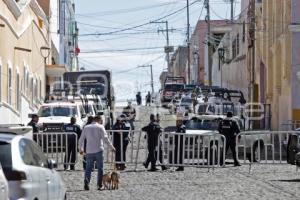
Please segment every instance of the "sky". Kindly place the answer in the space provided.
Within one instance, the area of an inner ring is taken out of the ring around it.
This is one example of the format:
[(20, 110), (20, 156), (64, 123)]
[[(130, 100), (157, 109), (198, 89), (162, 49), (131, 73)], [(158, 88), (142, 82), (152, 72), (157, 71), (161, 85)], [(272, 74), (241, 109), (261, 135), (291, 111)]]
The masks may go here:
[[(164, 32), (157, 32), (165, 28), (165, 24), (150, 23), (148, 22), (163, 18), (158, 21), (168, 20), (169, 26), (173, 31), (169, 33), (170, 45), (175, 47), (186, 44), (187, 20), (186, 6), (187, 0), (112, 0), (108, 1), (90, 0), (75, 0), (76, 18), (79, 29), (79, 47), (81, 51), (79, 55), (79, 65), (87, 70), (98, 70), (107, 69), (112, 70), (113, 82), (117, 99), (125, 99), (134, 98), (137, 91), (141, 91), (144, 95), (147, 91), (151, 91), (150, 82), (150, 67), (138, 67), (152, 65), (153, 71), (155, 91), (160, 90), (159, 76), (162, 71), (167, 68), (167, 65), (163, 48), (166, 44), (166, 37)], [(210, 0), (211, 4), (211, 19), (230, 19), (230, 5), (227, 0)], [(189, 0), (190, 6), (190, 32), (192, 33), (197, 21), (205, 19), (206, 11), (203, 5), (203, 0)], [(240, 11), (240, 0), (235, 2), (234, 7), (234, 15), (237, 16)], [(130, 28), (126, 31), (120, 31), (128, 28)], [(130, 29), (137, 26), (137, 28)]]

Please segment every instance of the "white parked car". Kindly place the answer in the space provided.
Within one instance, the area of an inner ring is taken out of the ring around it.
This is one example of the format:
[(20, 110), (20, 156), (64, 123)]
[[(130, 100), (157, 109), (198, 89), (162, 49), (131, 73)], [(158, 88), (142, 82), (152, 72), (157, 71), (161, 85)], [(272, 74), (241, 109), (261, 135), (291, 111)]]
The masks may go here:
[(42, 200), (59, 200), (66, 199), (66, 190), (63, 182), (59, 174), (54, 168), (55, 163), (47, 159), (39, 147), (34, 141), (23, 136), (18, 136), (4, 133), (0, 133), (0, 161), (2, 164), (4, 172), (8, 181), (9, 189), (9, 199), (28, 199), (33, 200), (37, 199)]
[(9, 195), (8, 187), (8, 183), (5, 176), (2, 168), (1, 163), (0, 164), (0, 200), (8, 200), (9, 198), (8, 193)]
[(46, 103), (41, 106), (37, 114), (38, 114), (39, 118), (39, 122), (38, 122), (40, 127), (44, 131), (54, 131), (58, 132), (62, 131), (62, 128), (64, 124), (69, 124), (70, 122), (70, 118), (74, 116), (76, 119), (76, 123), (82, 128), (86, 122), (87, 118), (86, 119), (86, 114), (82, 105), (77, 103), (66, 101), (67, 102), (61, 101), (56, 102)]

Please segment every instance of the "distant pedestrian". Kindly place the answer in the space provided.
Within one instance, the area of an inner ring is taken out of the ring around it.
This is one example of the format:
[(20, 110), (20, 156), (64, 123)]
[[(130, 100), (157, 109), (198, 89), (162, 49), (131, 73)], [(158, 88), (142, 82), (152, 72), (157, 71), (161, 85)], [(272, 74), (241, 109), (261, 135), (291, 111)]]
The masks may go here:
[(89, 186), (93, 164), (96, 160), (97, 164), (98, 171), (97, 184), (98, 190), (102, 190), (102, 186), (103, 166), (103, 156), (104, 146), (103, 142), (107, 143), (112, 150), (113, 151), (115, 151), (115, 149), (108, 137), (107, 133), (104, 127), (101, 123), (101, 116), (96, 116), (93, 123), (89, 125), (86, 126), (83, 130), (81, 136), (79, 140), (80, 153), (83, 154), (84, 149), (84, 140), (86, 139), (87, 143), (86, 148), (86, 154), (87, 164), (85, 172), (84, 184), (84, 188), (85, 190), (89, 190)]
[[(236, 149), (236, 136), (240, 131), (236, 121), (232, 119), (233, 115), (232, 112), (228, 112), (227, 115), (227, 117), (221, 121), (220, 121), (218, 129), (219, 133), (225, 136), (226, 140), (226, 155), (229, 148), (230, 147), (234, 161), (234, 166), (240, 166), (240, 164), (237, 158)], [(224, 160), (225, 162), (225, 157)], [(222, 161), (221, 162), (223, 165)]]
[[(183, 147), (184, 143), (184, 138), (186, 138), (182, 134), (186, 132), (186, 130), (185, 126), (183, 122), (183, 116), (179, 115), (178, 117), (177, 115), (176, 127), (175, 140), (174, 157), (174, 164), (183, 165), (184, 163)], [(176, 170), (177, 171), (184, 171), (184, 167), (183, 166), (179, 166)]]
[(198, 104), (197, 95), (196, 89), (195, 88), (191, 95), (192, 100), (193, 104), (193, 112), (195, 115), (196, 111), (196, 105)]
[(75, 164), (77, 152), (77, 143), (76, 136), (73, 134), (71, 133), (75, 133), (76, 134), (78, 139), (79, 139), (81, 134), (81, 130), (80, 126), (76, 124), (76, 118), (71, 116), (70, 123), (64, 126), (64, 131), (69, 133), (67, 136), (67, 145), (68, 143), (67, 151), (65, 155), (65, 162), (64, 169), (67, 170), (69, 163), (70, 165), (70, 170), (75, 170)]
[(141, 91), (140, 93), (139, 91), (136, 95), (136, 99), (137, 105), (141, 105), (142, 101)]
[[(116, 123), (113, 125), (112, 130), (116, 130), (117, 131), (113, 131), (113, 144), (116, 150), (115, 154), (116, 168), (119, 170), (123, 170), (127, 167), (125, 166), (126, 158), (126, 151), (130, 140), (129, 135), (129, 128), (125, 125), (124, 121), (126, 116), (124, 115), (122, 115), (118, 117)], [(120, 131), (123, 130), (125, 131)]]
[(151, 106), (151, 95), (149, 91), (148, 90), (148, 94), (146, 96), (146, 106)]
[(159, 170), (156, 167), (156, 158), (155, 151), (158, 144), (158, 141), (159, 135), (161, 131), (161, 127), (156, 122), (155, 116), (156, 115), (152, 114), (150, 116), (150, 123), (146, 126), (142, 128), (142, 131), (147, 132), (147, 137), (148, 151), (148, 155), (146, 163), (144, 163), (144, 166), (147, 168), (149, 166), (145, 165), (145, 164), (150, 163), (151, 163), (151, 169), (148, 171), (155, 171)]
[(128, 105), (123, 109), (123, 114), (127, 115), (126, 116), (126, 120), (130, 123), (131, 130), (134, 130), (135, 129), (134, 124), (135, 119), (136, 115), (136, 111), (134, 107), (132, 105), (131, 101), (128, 101)]

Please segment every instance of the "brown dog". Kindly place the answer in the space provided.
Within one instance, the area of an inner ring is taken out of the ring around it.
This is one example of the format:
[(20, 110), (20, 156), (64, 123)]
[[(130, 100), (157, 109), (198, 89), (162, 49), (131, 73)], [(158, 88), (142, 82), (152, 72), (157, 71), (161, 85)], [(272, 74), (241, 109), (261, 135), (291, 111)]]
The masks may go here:
[(112, 187), (112, 172), (107, 172), (109, 173), (104, 174), (102, 178), (102, 183), (104, 187), (104, 189), (106, 189), (110, 190)]
[(120, 180), (120, 176), (118, 172), (114, 171), (112, 172), (111, 173), (111, 188), (114, 189), (118, 189)]

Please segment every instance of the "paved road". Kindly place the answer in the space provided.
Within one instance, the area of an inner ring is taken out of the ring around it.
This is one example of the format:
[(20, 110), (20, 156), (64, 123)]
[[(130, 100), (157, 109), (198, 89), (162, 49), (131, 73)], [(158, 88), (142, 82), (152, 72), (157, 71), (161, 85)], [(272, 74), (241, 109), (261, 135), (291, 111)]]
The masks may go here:
[[(121, 185), (119, 190), (113, 191), (96, 191), (96, 173), (93, 173), (93, 177), (90, 191), (83, 191), (83, 170), (72, 172), (60, 172), (66, 184), (68, 194), (68, 199), (79, 199), (100, 200), (98, 199), (113, 200), (120, 199), (125, 200), (138, 199), (148, 200), (180, 199), (184, 200), (205, 199), (293, 199), (299, 199), (300, 195), (300, 175), (295, 174), (295, 166), (285, 165), (278, 166), (272, 165), (265, 166), (259, 165), (254, 166), (250, 175), (248, 166), (244, 166), (236, 168), (229, 165), (224, 168), (216, 169), (214, 171), (201, 168), (186, 168), (184, 172), (176, 172), (172, 169), (166, 171), (150, 172), (146, 171), (140, 164), (136, 172), (131, 170), (134, 166), (128, 166), (128, 170), (121, 173)], [(146, 124), (150, 113), (159, 113), (168, 114), (165, 110), (150, 107), (146, 108), (138, 109), (138, 121), (137, 126), (138, 128)], [(163, 119), (162, 126), (174, 125), (174, 116), (168, 115), (163, 115)], [(77, 169), (83, 169), (78, 162)]]

